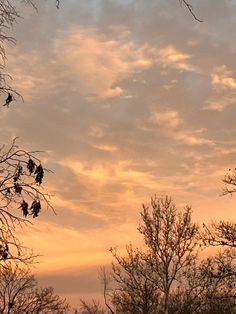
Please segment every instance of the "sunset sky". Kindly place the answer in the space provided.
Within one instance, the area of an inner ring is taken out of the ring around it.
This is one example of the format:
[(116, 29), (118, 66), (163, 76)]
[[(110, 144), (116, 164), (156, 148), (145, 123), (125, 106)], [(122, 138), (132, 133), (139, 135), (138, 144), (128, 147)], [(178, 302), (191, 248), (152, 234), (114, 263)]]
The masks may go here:
[(194, 219), (199, 223), (219, 219), (235, 219), (236, 196), (220, 196), (223, 185), (221, 181), (228, 169), (236, 165), (236, 44), (235, 40), (236, 20), (236, 0), (190, 0), (198, 17), (205, 22), (200, 23), (194, 20), (184, 6), (180, 6), (178, 0), (63, 0), (58, 11), (53, 0), (41, 1), (37, 12), (31, 8), (22, 6), (21, 11), (24, 18), (19, 20), (13, 31), (18, 45), (7, 47), (7, 69), (14, 79), (12, 84), (24, 97), (24, 102), (19, 100), (9, 108), (3, 107), (0, 112), (1, 142), (8, 143), (15, 136), (19, 137), (18, 144), (30, 150), (45, 150), (41, 157), (45, 165), (55, 173), (46, 175), (48, 190), (54, 197), (52, 201), (58, 215), (46, 209), (31, 228), (23, 230), (21, 239), (37, 253), (43, 255), (35, 269), (42, 284), (54, 286), (56, 291), (70, 300), (75, 307), (80, 297), (98, 296), (100, 289), (98, 268), (111, 262), (109, 247), (116, 246), (122, 251), (127, 243), (140, 243), (137, 228), (142, 203), (148, 203), (151, 196), (171, 195), (180, 209), (187, 204), (192, 206)]

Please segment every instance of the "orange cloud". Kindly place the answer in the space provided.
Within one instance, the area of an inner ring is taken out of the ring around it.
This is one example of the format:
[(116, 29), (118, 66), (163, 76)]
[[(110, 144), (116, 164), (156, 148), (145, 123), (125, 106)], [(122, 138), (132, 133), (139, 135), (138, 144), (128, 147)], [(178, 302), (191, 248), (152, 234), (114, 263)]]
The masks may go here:
[(182, 124), (182, 120), (179, 116), (178, 112), (172, 110), (168, 110), (166, 111), (162, 111), (155, 113), (155, 119), (158, 125), (162, 126), (166, 126), (171, 128), (175, 128)]
[(233, 72), (230, 70), (224, 65), (218, 67), (216, 67), (215, 70), (212, 75), (212, 84), (214, 88), (218, 91), (219, 91), (227, 89), (236, 90), (236, 79), (231, 76), (233, 76)]
[(211, 145), (215, 145), (213, 141), (209, 139), (202, 137), (198, 135), (198, 132), (194, 131), (190, 132), (192, 131), (183, 130), (176, 133), (175, 133), (174, 137), (177, 141), (181, 141), (188, 145), (192, 146), (193, 145), (205, 145), (203, 144)]
[(177, 111), (171, 110), (161, 110), (153, 114), (154, 118), (154, 120), (152, 116), (151, 120), (158, 125), (165, 129), (165, 134), (177, 141), (180, 141), (186, 144), (191, 146), (198, 145), (203, 145), (205, 144), (210, 145), (214, 145), (214, 142), (212, 140), (205, 138), (199, 134), (203, 133), (207, 129), (195, 129), (197, 130), (188, 129), (184, 126), (184, 122)]
[(188, 63), (188, 61), (191, 57), (191, 55), (182, 52), (176, 49), (173, 45), (166, 46), (168, 47), (163, 48), (158, 51), (158, 59), (157, 57), (158, 62), (162, 64), (163, 66), (167, 66), (182, 70), (192, 71), (196, 69), (192, 66), (192, 65)]
[(103, 99), (122, 95), (124, 92), (123, 88), (120, 84), (121, 81), (126, 79), (136, 73), (149, 68), (156, 64), (164, 67), (168, 67), (190, 71), (194, 70), (194, 67), (187, 62), (192, 57), (178, 50), (172, 45), (170, 45), (164, 48), (152, 46), (148, 44), (138, 46), (133, 42), (126, 39), (113, 39), (107, 38), (103, 35), (91, 29), (87, 30), (77, 28), (73, 28), (65, 34), (62, 34), (61, 39), (56, 39), (54, 50), (59, 51), (58, 55), (58, 59), (60, 63), (64, 64), (81, 86), (84, 93)]
[(100, 150), (107, 152), (114, 152), (118, 150), (117, 146), (113, 145), (94, 145), (94, 147)]
[(233, 104), (235, 104), (236, 100), (236, 80), (233, 76), (233, 72), (224, 65), (223, 65), (216, 67), (211, 75), (211, 80), (212, 86), (214, 90), (216, 93), (216, 95), (212, 96), (207, 102), (206, 106), (203, 109), (222, 111), (227, 107)]
[(85, 30), (77, 28), (73, 28), (63, 39), (57, 41), (54, 48), (59, 51), (58, 58), (60, 62), (67, 65), (75, 78), (77, 78), (79, 82), (87, 92), (89, 94), (102, 98), (108, 98), (123, 95), (123, 90), (121, 86), (119, 86), (119, 81), (127, 78), (133, 73), (137, 71), (146, 69), (151, 66), (152, 62), (145, 54), (143, 47), (137, 47), (131, 42), (124, 42), (113, 39), (108, 39), (104, 36), (92, 30)]

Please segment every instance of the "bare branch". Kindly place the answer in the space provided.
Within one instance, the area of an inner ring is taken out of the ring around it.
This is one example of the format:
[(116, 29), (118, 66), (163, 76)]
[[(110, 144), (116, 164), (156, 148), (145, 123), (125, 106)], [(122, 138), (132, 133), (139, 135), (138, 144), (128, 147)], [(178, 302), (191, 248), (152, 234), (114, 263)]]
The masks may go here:
[(179, 0), (181, 6), (183, 3), (187, 9), (196, 21), (200, 22), (204, 22), (198, 18), (195, 13), (192, 5), (186, 0)]
[(100, 279), (103, 285), (103, 296), (105, 305), (108, 309), (111, 314), (115, 314), (115, 313), (110, 305), (108, 301), (108, 289), (109, 281), (110, 281), (107, 273), (104, 267), (100, 269)]
[(65, 300), (54, 294), (53, 289), (50, 287), (42, 288), (38, 287), (37, 281), (27, 268), (25, 269), (21, 268), (17, 265), (12, 265), (10, 262), (3, 267), (0, 268), (0, 313), (14, 313), (37, 314), (39, 313), (44, 314), (50, 314), (57, 313), (64, 314), (68, 313), (69, 307)]
[(16, 143), (16, 139), (14, 139), (8, 149), (4, 144), (0, 150), (0, 260), (15, 259), (22, 260), (26, 258), (23, 253), (22, 246), (18, 240), (16, 234), (16, 228), (30, 223), (29, 218), (37, 218), (39, 215), (43, 207), (54, 210), (50, 202), (50, 195), (46, 193), (41, 185), (43, 181), (45, 171), (49, 171), (42, 166), (40, 159), (36, 157), (36, 152), (30, 152), (19, 148)]
[(217, 246), (223, 246), (227, 247), (236, 248), (236, 223), (232, 222), (221, 221), (217, 223), (213, 223), (209, 226), (203, 224), (204, 231), (202, 235), (202, 240), (204, 245)]

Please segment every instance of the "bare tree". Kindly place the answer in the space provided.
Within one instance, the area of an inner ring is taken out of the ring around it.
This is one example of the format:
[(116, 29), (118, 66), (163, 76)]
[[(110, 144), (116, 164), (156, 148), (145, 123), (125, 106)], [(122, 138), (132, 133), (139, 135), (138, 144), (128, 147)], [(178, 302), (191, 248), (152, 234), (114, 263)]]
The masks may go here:
[(103, 286), (103, 295), (104, 303), (106, 307), (109, 311), (111, 314), (115, 314), (109, 302), (111, 289), (109, 288), (110, 284), (112, 281), (112, 279), (110, 275), (106, 270), (105, 267), (101, 267), (100, 269), (99, 278)]
[(83, 300), (80, 300), (80, 308), (79, 310), (75, 310), (74, 314), (105, 314), (107, 313), (102, 307), (98, 301), (94, 300), (93, 299), (90, 303)]
[(14, 265), (8, 264), (0, 268), (0, 314), (17, 314), (21, 313), (28, 314), (64, 314), (68, 313), (69, 307), (65, 300), (54, 294), (52, 287), (42, 288), (38, 287), (37, 281), (34, 276), (30, 273), (28, 269), (23, 269)]
[(169, 298), (177, 282), (184, 276), (184, 272), (196, 261), (198, 242), (198, 226), (191, 221), (191, 209), (187, 206), (183, 212), (177, 210), (176, 206), (168, 196), (164, 198), (152, 198), (149, 206), (143, 205), (143, 210), (141, 214), (142, 222), (138, 229), (140, 233), (144, 236), (146, 247), (143, 252), (139, 249), (133, 249), (132, 245), (127, 246), (127, 255), (124, 257), (120, 257), (115, 249), (111, 249), (115, 261), (112, 267), (112, 274), (116, 288), (110, 294), (110, 301), (113, 306), (111, 313), (128, 313), (147, 314), (161, 313), (168, 314), (170, 302)]
[(187, 206), (183, 212), (178, 211), (175, 205), (169, 197), (164, 197), (166, 198), (151, 199), (151, 211), (148, 206), (143, 205), (143, 211), (141, 215), (143, 222), (139, 228), (140, 233), (143, 234), (145, 243), (147, 246), (149, 251), (151, 266), (154, 261), (155, 275), (155, 280), (158, 284), (159, 288), (163, 295), (163, 305), (164, 313), (168, 314), (169, 296), (174, 283), (179, 280), (183, 270), (190, 265), (196, 259), (196, 249), (198, 245), (198, 229), (197, 225), (191, 222), (191, 208)]
[(198, 261), (197, 254), (200, 243), (199, 229), (196, 224), (191, 222), (191, 209), (187, 206), (183, 212), (178, 211), (171, 199), (167, 197), (158, 199), (152, 199), (150, 206), (143, 206), (142, 217), (142, 223), (138, 229), (143, 235), (148, 250), (133, 249), (131, 245), (127, 247), (127, 257), (120, 257), (115, 249), (111, 250), (115, 260), (113, 264), (112, 271), (115, 287), (114, 291), (110, 293), (110, 302), (113, 307), (113, 313), (120, 314), (128, 313), (153, 314), (184, 314), (199, 313), (203, 314), (230, 313), (235, 313), (236, 288), (235, 251), (230, 247), (214, 256), (202, 261)]
[(133, 249), (132, 245), (127, 246), (127, 247), (127, 254), (124, 258), (119, 256), (116, 249), (111, 249), (111, 251), (115, 260), (112, 265), (112, 275), (115, 285), (114, 291), (110, 295), (110, 300), (114, 308), (116, 313), (125, 313), (130, 314), (134, 313), (141, 314), (156, 314), (160, 309), (161, 292), (160, 292), (158, 283), (154, 278), (154, 270), (151, 266), (150, 259), (147, 258), (147, 254), (138, 249)]
[(110, 290), (109, 285), (111, 282), (111, 278), (108, 273), (104, 267), (101, 267), (99, 274), (99, 278), (102, 284), (103, 288), (103, 298), (105, 306), (108, 310), (108, 311), (101, 305), (99, 301), (93, 299), (91, 302), (87, 302), (81, 298), (80, 303), (80, 309), (78, 310), (76, 309), (74, 314), (106, 314), (108, 313), (115, 314), (110, 304), (110, 292), (113, 290)]
[(28, 223), (30, 217), (35, 218), (39, 216), (43, 205), (45, 208), (49, 207), (53, 209), (49, 201), (50, 196), (44, 191), (41, 185), (43, 181), (46, 169), (42, 166), (40, 161), (36, 156), (37, 152), (32, 152), (19, 148), (16, 144), (16, 140), (13, 140), (12, 144), (8, 147), (2, 146), (0, 149), (0, 260), (15, 259), (28, 262), (33, 256), (24, 256), (24, 250), (17, 237), (16, 232), (16, 228)]
[(229, 313), (235, 313), (236, 300), (235, 287), (235, 254), (230, 250), (224, 250), (224, 251), (206, 259), (201, 261), (197, 261), (184, 272), (184, 275), (170, 295), (170, 302), (169, 313), (182, 314), (200, 313), (204, 314)]
[(201, 233), (197, 225), (191, 221), (191, 209), (187, 206), (183, 211), (179, 211), (169, 197), (152, 199), (149, 206), (144, 205), (141, 214), (142, 221), (138, 229), (144, 237), (145, 245), (143, 249), (135, 248), (130, 244), (126, 248), (126, 256), (120, 256), (116, 248), (112, 248), (111, 252), (114, 258), (110, 274), (103, 270), (100, 278), (103, 285), (103, 293), (106, 312), (97, 302), (90, 303), (82, 302), (83, 314), (98, 314), (102, 313), (121, 314), (228, 314), (236, 313), (236, 252), (232, 243), (231, 233), (224, 229), (224, 222), (221, 227), (217, 245), (222, 246), (221, 234), (229, 242), (225, 249), (206, 259), (198, 258), (199, 249), (202, 245)]
[(202, 238), (203, 244), (207, 245), (216, 246), (224, 246), (234, 248), (236, 248), (236, 223), (234, 222), (222, 221), (214, 223), (213, 223), (209, 226), (208, 226), (204, 224), (203, 225), (204, 230), (202, 234)]

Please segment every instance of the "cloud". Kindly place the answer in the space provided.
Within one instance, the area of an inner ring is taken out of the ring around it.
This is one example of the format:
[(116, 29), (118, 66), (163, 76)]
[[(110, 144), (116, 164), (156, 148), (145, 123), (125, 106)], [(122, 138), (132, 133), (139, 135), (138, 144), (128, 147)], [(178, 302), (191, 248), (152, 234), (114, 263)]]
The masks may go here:
[(213, 141), (203, 137), (200, 134), (206, 131), (206, 129), (189, 129), (184, 126), (184, 122), (180, 115), (177, 111), (171, 110), (161, 110), (154, 113), (152, 116), (151, 120), (163, 129), (163, 133), (176, 141), (183, 142), (184, 144), (192, 146), (197, 145), (214, 145)]
[(213, 89), (214, 87), (216, 91), (232, 90), (236, 90), (236, 79), (234, 78), (233, 77), (233, 72), (230, 70), (224, 65), (223, 65), (215, 68), (214, 72), (212, 74), (212, 83)]
[(197, 131), (192, 131), (183, 130), (185, 131), (178, 132), (174, 134), (174, 138), (178, 141), (180, 141), (186, 144), (191, 146), (198, 145), (215, 145), (213, 141), (206, 138), (202, 137), (197, 134), (199, 132)]
[(149, 173), (145, 171), (141, 171), (134, 169), (134, 166), (131, 160), (120, 160), (112, 164), (108, 160), (108, 162), (91, 164), (87, 163), (83, 163), (78, 160), (61, 160), (60, 163), (61, 164), (68, 167), (76, 174), (85, 178), (94, 185), (106, 184), (106, 183), (110, 184), (115, 183), (125, 185), (130, 188), (135, 185), (156, 186), (155, 180)]
[(60, 52), (58, 55), (59, 62), (69, 67), (70, 74), (78, 80), (78, 84), (81, 85), (83, 90), (85, 89), (86, 93), (93, 95), (100, 98), (108, 98), (122, 95), (124, 92), (118, 81), (124, 80), (137, 71), (144, 70), (148, 68), (152, 65), (152, 61), (147, 57), (145, 46), (141, 47), (137, 47), (131, 42), (124, 42), (119, 40), (107, 38), (103, 35), (93, 30), (86, 30), (78, 28), (73, 28), (59, 39), (58, 38), (55, 44), (55, 50)]
[(94, 145), (94, 147), (100, 150), (107, 152), (114, 152), (118, 150), (117, 146), (113, 145)]
[(162, 111), (155, 113), (155, 119), (158, 125), (166, 127), (169, 127), (174, 129), (182, 124), (182, 120), (179, 116), (178, 112), (169, 110), (165, 111)]
[(234, 77), (233, 71), (232, 71), (225, 66), (226, 65), (216, 66), (211, 76), (211, 81), (213, 89), (216, 93), (210, 97), (211, 98), (207, 100), (206, 105), (203, 109), (214, 110), (221, 112), (222, 111), (227, 107), (236, 103), (236, 80)]
[(176, 49), (172, 44), (165, 47), (155, 46), (145, 43), (138, 45), (129, 38), (110, 38), (92, 29), (75, 28), (75, 27), (64, 33), (61, 33), (60, 37), (55, 42), (54, 50), (56, 51), (58, 58), (58, 62), (64, 65), (74, 78), (77, 78), (78, 85), (83, 93), (103, 99), (121, 96), (124, 92), (124, 88), (120, 83), (133, 75), (150, 68), (155, 65), (188, 71), (193, 71), (194, 67), (187, 62), (191, 56)]
[[(17, 91), (23, 95), (25, 100), (28, 101), (32, 100), (35, 94), (41, 94), (42, 90), (48, 89), (49, 85), (51, 85), (51, 80), (46, 83), (45, 85), (45, 81), (43, 73), (45, 72), (44, 63), (40, 55), (36, 50), (26, 53), (20, 52), (17, 46), (10, 51), (8, 58), (8, 64), (7, 68), (12, 77), (14, 77), (14, 81), (12, 84)], [(19, 57), (15, 58), (15, 56), (16, 55)]]
[(231, 105), (236, 104), (236, 95), (226, 95), (222, 96), (218, 95), (218, 96), (213, 97), (208, 100), (207, 103), (208, 104), (203, 107), (203, 110), (214, 110), (220, 112), (221, 112), (226, 108)]
[(98, 138), (102, 138), (104, 135), (104, 130), (106, 126), (104, 125), (92, 125), (94, 126), (90, 126), (89, 129), (89, 135), (92, 137)]
[(188, 61), (191, 57), (191, 55), (189, 54), (184, 53), (178, 50), (172, 45), (168, 45), (167, 47), (163, 48), (161, 48), (158, 52), (158, 56), (157, 61), (162, 64), (163, 67), (170, 67), (182, 70), (191, 71), (195, 69), (192, 65), (188, 63)]

